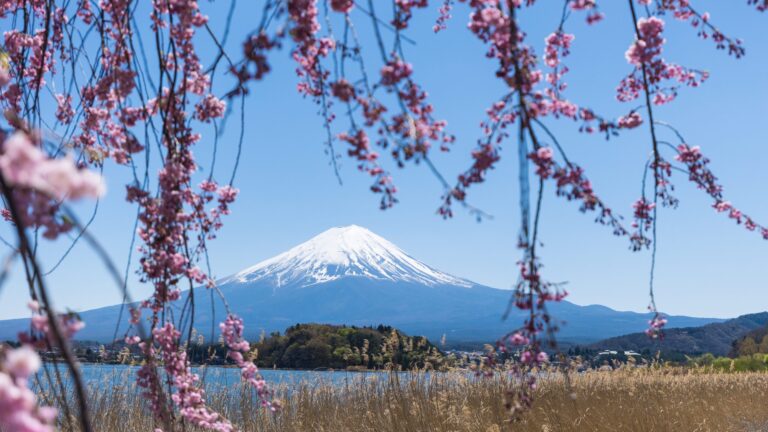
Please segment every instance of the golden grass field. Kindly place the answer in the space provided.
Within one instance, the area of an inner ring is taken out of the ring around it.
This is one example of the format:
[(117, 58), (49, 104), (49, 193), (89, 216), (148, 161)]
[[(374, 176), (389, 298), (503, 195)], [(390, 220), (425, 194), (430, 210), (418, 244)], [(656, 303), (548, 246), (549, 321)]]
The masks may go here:
[[(239, 386), (209, 391), (207, 401), (245, 431), (334, 432), (348, 431), (363, 432), (537, 431), (541, 432), (586, 431), (768, 431), (768, 373), (718, 373), (702, 370), (636, 368), (605, 372), (590, 372), (570, 375), (570, 389), (562, 375), (553, 374), (541, 382), (535, 393), (535, 405), (519, 423), (509, 423), (502, 402), (506, 384), (503, 378), (473, 378), (462, 372), (435, 373), (431, 374), (415, 373), (406, 377), (383, 374), (376, 379), (355, 379), (350, 385), (335, 387), (327, 384), (304, 382), (293, 388), (288, 398), (285, 388), (277, 389), (284, 407), (280, 413), (272, 414), (260, 410), (249, 390)], [(92, 389), (91, 402), (96, 430), (115, 432), (146, 432), (155, 427), (134, 384), (127, 378), (125, 386), (99, 385)], [(73, 430), (64, 423), (63, 430)]]

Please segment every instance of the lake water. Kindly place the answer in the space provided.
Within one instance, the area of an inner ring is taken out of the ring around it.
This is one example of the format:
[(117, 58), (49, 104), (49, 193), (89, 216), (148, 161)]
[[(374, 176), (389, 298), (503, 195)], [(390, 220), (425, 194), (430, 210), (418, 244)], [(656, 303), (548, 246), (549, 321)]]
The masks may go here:
[[(289, 389), (294, 388), (300, 384), (314, 386), (330, 385), (340, 387), (347, 385), (358, 384), (362, 381), (384, 381), (390, 378), (391, 372), (382, 372), (372, 371), (364, 372), (330, 371), (282, 370), (262, 369), (261, 374), (271, 387)], [(85, 364), (80, 366), (84, 382), (89, 386), (107, 388), (131, 385), (135, 383), (138, 366), (116, 365)], [(232, 367), (206, 366), (192, 368), (195, 373), (199, 374), (205, 388), (209, 390), (234, 386), (241, 382), (240, 369)], [(47, 384), (45, 373), (42, 369), (39, 373), (40, 383), (44, 388)], [(407, 379), (414, 375), (410, 372), (397, 372), (398, 376)], [(53, 365), (47, 363), (48, 374), (54, 378)], [(58, 369), (66, 375), (66, 366), (59, 364)], [(429, 378), (429, 373), (419, 375), (425, 378)]]

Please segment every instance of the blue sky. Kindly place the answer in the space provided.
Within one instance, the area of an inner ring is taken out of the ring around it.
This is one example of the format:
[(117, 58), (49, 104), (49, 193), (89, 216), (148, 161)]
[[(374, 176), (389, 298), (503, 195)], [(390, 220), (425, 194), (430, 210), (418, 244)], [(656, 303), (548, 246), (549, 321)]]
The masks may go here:
[[(286, 50), (271, 55), (273, 70), (266, 80), (255, 85), (246, 105), (245, 143), (236, 184), (242, 192), (217, 239), (209, 247), (215, 276), (226, 276), (283, 251), (331, 227), (352, 224), (362, 225), (385, 237), (415, 257), (439, 269), (492, 287), (507, 288), (514, 283), (519, 252), (515, 247), (518, 225), (516, 143), (506, 142), (501, 161), (485, 183), (470, 190), (470, 201), (495, 217), (480, 223), (460, 209), (452, 220), (443, 221), (436, 213), (443, 190), (426, 167), (410, 166), (401, 171), (389, 163), (399, 190), (399, 205), (382, 213), (378, 208), (378, 197), (368, 192), (369, 178), (356, 170), (354, 161), (341, 159), (343, 186), (339, 186), (324, 150), (324, 134), (316, 105), (297, 94), (294, 66)], [(724, 185), (728, 199), (761, 222), (768, 222), (768, 202), (764, 185), (768, 184), (767, 107), (768, 34), (764, 31), (767, 18), (746, 5), (702, 0), (698, 9), (708, 10), (724, 32), (743, 38), (748, 54), (738, 61), (715, 49), (711, 41), (701, 41), (687, 24), (667, 19), (665, 59), (711, 72), (711, 78), (699, 89), (683, 89), (677, 101), (657, 110), (660, 119), (675, 125), (713, 160), (711, 167)], [(713, 211), (710, 200), (679, 175), (674, 175), (680, 207), (660, 212), (657, 277), (657, 304), (665, 313), (725, 317), (768, 309), (765, 293), (768, 276), (768, 243)], [(450, 153), (433, 157), (440, 170), (450, 178), (467, 168), (485, 110), (505, 89), (494, 77), (495, 64), (484, 57), (484, 47), (465, 29), (469, 9), (457, 4), (448, 30), (436, 35), (431, 30), (438, 4), (416, 14), (409, 35), (418, 43), (405, 47), (418, 81), (428, 90), (438, 117), (448, 120), (448, 129), (458, 138)], [(631, 253), (627, 240), (613, 237), (608, 229), (593, 223), (593, 216), (579, 213), (576, 205), (555, 197), (550, 187), (545, 196), (541, 229), (543, 270), (550, 281), (568, 281), (569, 300), (579, 304), (603, 304), (619, 310), (643, 310), (647, 304), (649, 253)], [(570, 54), (567, 96), (610, 116), (620, 115), (632, 107), (615, 101), (615, 86), (630, 69), (623, 56), (634, 36), (625, 2), (603, 2), (606, 21), (589, 28), (578, 15), (570, 20), (568, 30), (577, 34)], [(651, 147), (646, 127), (639, 128), (607, 142), (599, 135), (581, 135), (575, 122), (547, 120), (572, 159), (584, 166), (599, 195), (617, 211), (629, 216), (639, 193), (643, 165)], [(96, 256), (81, 243), (48, 279), (57, 307), (81, 310), (117, 303), (121, 298)], [(125, 168), (107, 166), (109, 189), (91, 228), (122, 268), (127, 261), (136, 210), (124, 202), (124, 186), (129, 177)], [(559, 10), (543, 2), (523, 14), (529, 38), (541, 53), (544, 37), (556, 27)], [(26, 290), (18, 269), (0, 294), (0, 318), (25, 317)], [(234, 162), (236, 123), (231, 123), (221, 138), (215, 176), (226, 182)], [(239, 2), (229, 46), (234, 53), (258, 15), (251, 2)], [(66, 242), (47, 244), (41, 260), (50, 269), (67, 247)], [(226, 12), (225, 3), (200, 2), (215, 28)], [(128, 285), (137, 299), (150, 295), (151, 287), (137, 283), (135, 253)], [(210, 160), (212, 130), (205, 130), (198, 157), (203, 166)], [(356, 10), (355, 17), (366, 40), (370, 41), (366, 18)], [(90, 203), (78, 206), (85, 218)]]

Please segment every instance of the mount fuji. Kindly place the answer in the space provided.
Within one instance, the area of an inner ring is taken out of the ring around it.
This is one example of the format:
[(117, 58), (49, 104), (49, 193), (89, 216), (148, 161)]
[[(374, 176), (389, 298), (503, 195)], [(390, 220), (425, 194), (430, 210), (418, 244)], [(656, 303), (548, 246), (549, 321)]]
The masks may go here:
[(441, 286), (471, 287), (477, 285), (434, 269), (408, 255), (395, 245), (366, 229), (355, 225), (344, 227), (332, 228), (307, 241), (283, 253), (245, 270), (221, 282), (225, 284), (236, 283), (241, 284), (266, 283), (278, 289), (296, 287), (302, 288), (341, 280), (345, 278), (358, 278), (395, 283), (416, 284), (430, 287)]
[[(413, 335), (423, 335), (435, 341), (445, 334), (448, 344), (490, 342), (522, 324), (523, 313), (514, 309), (505, 322), (502, 318), (511, 298), (511, 291), (491, 288), (440, 271), (415, 259), (390, 242), (366, 229), (355, 225), (330, 229), (287, 251), (219, 281), (218, 285), (232, 311), (243, 318), (246, 324), (246, 338), (257, 338), (261, 332), (282, 331), (290, 325), (309, 322), (354, 325), (391, 325)], [(564, 301), (551, 306), (550, 311), (561, 323), (560, 340), (578, 343), (585, 343), (644, 330), (651, 314), (616, 311), (600, 305), (581, 306)], [(117, 331), (118, 337), (125, 332), (126, 314), (118, 325), (121, 304), (87, 311), (80, 314), (87, 325), (77, 336), (83, 340), (110, 341)], [(207, 338), (225, 315), (223, 302), (207, 288), (194, 288), (195, 309), (194, 327)], [(28, 328), (28, 320), (0, 320), (0, 339), (14, 339), (18, 331)], [(669, 327), (693, 327), (724, 320), (673, 316), (669, 318)], [(187, 293), (183, 293), (181, 300), (171, 306), (176, 315), (182, 310)]]

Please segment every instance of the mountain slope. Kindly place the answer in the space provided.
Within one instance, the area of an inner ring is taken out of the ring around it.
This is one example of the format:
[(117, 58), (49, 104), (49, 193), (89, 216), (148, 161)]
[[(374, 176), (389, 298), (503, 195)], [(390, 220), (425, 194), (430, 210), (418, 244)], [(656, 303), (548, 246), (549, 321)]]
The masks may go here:
[[(444, 333), (449, 343), (466, 342), (491, 342), (522, 323), (525, 314), (514, 309), (505, 323), (501, 319), (509, 302), (511, 291), (490, 288), (444, 273), (416, 260), (388, 241), (358, 226), (331, 229), (288, 251), (220, 281), (219, 286), (233, 312), (243, 317), (247, 325), (245, 336), (253, 339), (263, 332), (283, 331), (290, 325), (307, 322), (364, 326), (384, 324), (396, 327), (412, 335), (423, 335), (438, 341)], [(565, 301), (551, 306), (552, 315), (562, 322), (560, 340), (584, 343), (645, 329), (651, 314), (616, 311), (603, 306), (579, 306)], [(105, 341), (124, 334), (126, 317), (117, 332), (115, 327), (121, 306), (117, 305), (80, 313), (87, 325), (77, 336), (82, 339)], [(206, 337), (217, 337), (217, 324), (225, 315), (223, 303), (205, 287), (192, 290), (195, 301), (194, 326)], [(0, 321), (0, 339), (13, 338), (18, 331), (28, 328), (27, 320)], [(695, 326), (720, 321), (708, 318), (670, 317), (670, 326)], [(188, 293), (173, 306), (174, 315), (178, 317)]]
[(764, 328), (768, 323), (768, 312), (745, 315), (723, 322), (710, 324), (698, 327), (682, 328), (677, 328), (665, 330), (663, 340), (657, 341), (651, 339), (643, 333), (635, 333), (611, 338), (592, 344), (592, 348), (642, 351), (646, 349), (653, 351), (659, 350), (667, 354), (677, 354), (696, 355), (709, 352), (720, 357), (731, 353), (733, 342), (754, 330)]

